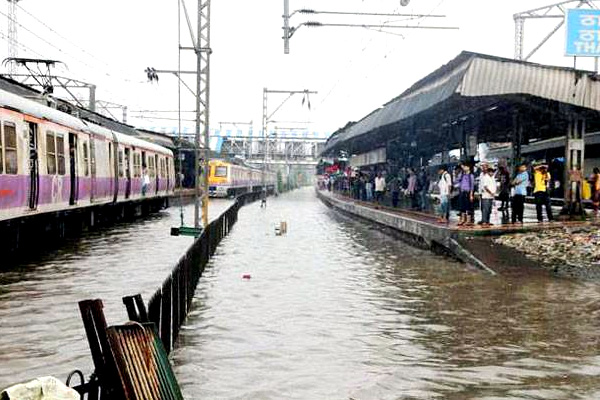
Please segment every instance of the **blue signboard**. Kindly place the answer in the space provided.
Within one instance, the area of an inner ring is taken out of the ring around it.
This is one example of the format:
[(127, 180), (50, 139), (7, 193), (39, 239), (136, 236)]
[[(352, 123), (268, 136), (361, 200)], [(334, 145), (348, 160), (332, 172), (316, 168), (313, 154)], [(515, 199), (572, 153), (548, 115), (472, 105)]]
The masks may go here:
[(566, 56), (596, 57), (600, 57), (600, 10), (582, 9), (571, 9), (567, 11), (567, 29)]

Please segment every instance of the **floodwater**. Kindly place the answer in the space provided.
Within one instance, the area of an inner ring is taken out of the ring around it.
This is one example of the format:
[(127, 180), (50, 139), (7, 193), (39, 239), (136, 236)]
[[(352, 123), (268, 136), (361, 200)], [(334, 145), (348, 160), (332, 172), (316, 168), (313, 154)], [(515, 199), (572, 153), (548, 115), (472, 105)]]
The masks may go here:
[[(600, 399), (600, 287), (594, 283), (565, 280), (525, 271), (498, 276), (467, 269), (453, 261), (409, 246), (383, 233), (380, 229), (342, 215), (319, 202), (311, 188), (270, 199), (266, 211), (253, 204), (242, 209), (238, 223), (222, 243), (201, 280), (194, 303), (194, 309), (182, 331), (172, 360), (186, 399), (457, 399)], [(279, 220), (288, 222), (288, 235), (276, 237), (274, 229)], [(249, 273), (252, 279), (241, 279)]]
[[(71, 370), (80, 369), (87, 375), (93, 371), (91, 358), (79, 312), (78, 301), (99, 298), (103, 300), (108, 324), (119, 324), (128, 320), (121, 298), (127, 295), (141, 293), (146, 301), (159, 286), (193, 241), (191, 237), (170, 237), (170, 226), (180, 226), (180, 206), (173, 206), (169, 209), (129, 224), (120, 224), (107, 229), (90, 233), (79, 239), (70, 241), (59, 249), (7, 270), (0, 268), (0, 390), (12, 384), (42, 376), (52, 375), (64, 381)], [(232, 202), (228, 200), (211, 200), (210, 217), (219, 216)], [(193, 224), (193, 205), (187, 205), (183, 208), (186, 224)]]

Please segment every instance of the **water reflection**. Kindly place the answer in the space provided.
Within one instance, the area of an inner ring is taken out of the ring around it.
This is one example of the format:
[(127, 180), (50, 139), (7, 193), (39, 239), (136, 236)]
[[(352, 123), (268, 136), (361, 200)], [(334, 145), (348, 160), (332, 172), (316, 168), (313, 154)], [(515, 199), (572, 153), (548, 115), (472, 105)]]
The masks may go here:
[[(271, 201), (266, 212), (253, 205), (242, 210), (238, 224), (223, 243), (200, 284), (195, 301), (195, 309), (183, 331), (173, 360), (187, 399), (321, 399), (595, 399), (600, 392), (598, 339), (600, 295), (597, 284), (554, 279), (541, 274), (523, 272), (494, 277), (467, 269), (447, 259), (407, 246), (374, 228), (341, 215), (321, 204), (308, 189)], [(274, 225), (282, 219), (288, 222), (288, 236), (274, 236)], [(251, 281), (242, 280), (242, 274), (252, 274)]]

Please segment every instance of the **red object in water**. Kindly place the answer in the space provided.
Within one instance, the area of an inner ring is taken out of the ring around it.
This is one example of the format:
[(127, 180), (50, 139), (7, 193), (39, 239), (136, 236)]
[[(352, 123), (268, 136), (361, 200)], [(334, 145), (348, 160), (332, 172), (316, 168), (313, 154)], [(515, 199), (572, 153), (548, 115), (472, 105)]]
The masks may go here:
[(251, 279), (251, 275), (249, 274), (244, 274), (243, 277), (243, 279)]

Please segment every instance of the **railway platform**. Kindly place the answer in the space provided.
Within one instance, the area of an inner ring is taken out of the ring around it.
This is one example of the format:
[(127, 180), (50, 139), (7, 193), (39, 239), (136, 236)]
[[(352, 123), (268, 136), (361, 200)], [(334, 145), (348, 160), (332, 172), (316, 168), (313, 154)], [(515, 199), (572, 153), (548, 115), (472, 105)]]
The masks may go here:
[[(503, 223), (502, 213), (494, 213), (491, 226), (482, 226), (478, 224), (459, 226), (456, 213), (452, 212), (449, 224), (438, 222), (437, 217), (428, 213), (409, 210), (355, 200), (340, 194), (317, 189), (317, 196), (326, 204), (346, 214), (372, 222), (390, 229), (407, 241), (420, 247), (447, 254), (469, 265), (496, 275), (500, 269), (504, 271), (515, 266), (535, 267), (536, 263), (527, 258), (520, 252), (506, 249), (492, 243), (491, 238), (502, 235), (562, 229), (566, 227), (577, 228), (588, 227), (596, 223), (592, 221), (558, 221), (537, 223), (534, 206), (527, 205), (523, 224)], [(479, 217), (477, 211), (475, 221)]]

